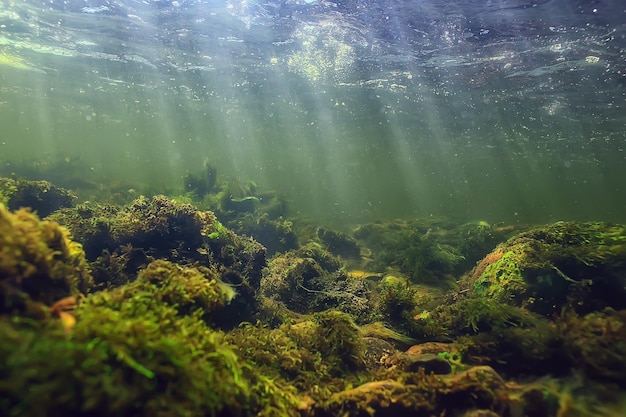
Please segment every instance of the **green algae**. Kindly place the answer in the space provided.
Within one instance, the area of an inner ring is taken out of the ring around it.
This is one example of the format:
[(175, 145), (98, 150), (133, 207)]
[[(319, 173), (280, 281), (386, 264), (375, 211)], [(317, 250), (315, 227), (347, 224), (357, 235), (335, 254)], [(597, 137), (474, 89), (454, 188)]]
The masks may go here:
[(26, 301), (39, 302), (49, 306), (59, 299), (88, 290), (93, 284), (82, 246), (70, 239), (69, 231), (52, 221), (41, 221), (27, 209), (22, 209), (12, 213), (0, 205), (0, 313), (24, 312)]
[[(46, 306), (52, 303), (20, 288), (21, 308), (5, 311), (0, 319), (0, 355), (7, 360), (0, 365), (0, 414), (9, 416), (36, 415), (140, 416), (145, 415), (283, 416), (384, 415), (446, 415), (488, 412), (510, 415), (521, 412), (533, 417), (544, 417), (586, 407), (568, 396), (566, 386), (529, 388), (519, 395), (499, 375), (524, 380), (550, 373), (562, 379), (573, 371), (592, 384), (623, 384), (624, 345), (623, 310), (603, 308), (618, 303), (604, 291), (594, 289), (603, 283), (618, 282), (623, 265), (623, 228), (596, 224), (555, 224), (522, 233), (498, 248), (461, 281), (458, 287), (425, 306), (418, 285), (396, 280), (361, 280), (369, 285), (363, 299), (372, 301), (372, 319), (384, 320), (387, 331), (368, 332), (353, 312), (329, 310), (321, 302), (310, 304), (299, 314), (275, 299), (266, 298), (279, 288), (287, 298), (295, 293), (326, 300), (347, 281), (342, 262), (315, 245), (272, 258), (264, 276), (254, 281), (260, 254), (254, 241), (240, 238), (211, 214), (163, 197), (139, 199), (126, 208), (83, 206), (61, 211), (79, 217), (94, 230), (110, 234), (114, 250), (103, 249), (92, 263), (49, 251), (58, 236), (77, 254), (81, 253), (62, 228), (21, 212), (11, 219), (2, 249), (14, 254), (23, 247), (36, 248), (62, 264), (51, 269), (45, 263), (31, 262), (33, 270), (63, 270), (70, 265), (87, 265), (103, 277), (120, 276), (119, 281), (77, 298), (76, 325), (68, 327), (52, 316)], [(396, 350), (390, 343), (372, 359), (372, 340), (365, 342), (365, 336), (405, 343), (413, 343), (392, 328), (420, 340), (447, 340), (451, 347), (438, 355), (453, 364), (453, 374), (445, 376), (425, 375), (423, 371), (403, 368), (387, 358)], [(225, 332), (218, 329), (220, 315), (231, 315), (235, 303), (256, 309), (257, 303), (271, 310), (255, 316), (263, 320), (252, 325), (235, 318), (236, 327)], [(543, 316), (530, 312), (538, 302), (530, 288), (552, 289), (545, 302), (563, 299), (559, 312)], [(13, 247), (15, 229), (31, 237), (16, 239), (29, 244)], [(26, 314), (28, 303), (36, 303), (41, 315)], [(568, 291), (561, 299), (550, 295), (556, 291)], [(79, 293), (77, 287), (58, 296)], [(586, 308), (570, 308), (582, 300)], [(548, 394), (538, 399), (541, 389)], [(427, 230), (421, 237), (431, 239)]]

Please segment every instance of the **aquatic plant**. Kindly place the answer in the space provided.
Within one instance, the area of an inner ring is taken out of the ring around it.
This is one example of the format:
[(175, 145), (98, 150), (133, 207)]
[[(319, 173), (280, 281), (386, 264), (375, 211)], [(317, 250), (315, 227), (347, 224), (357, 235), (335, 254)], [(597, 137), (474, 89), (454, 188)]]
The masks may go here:
[[(370, 295), (371, 291), (365, 280), (351, 279), (344, 270), (336, 270), (332, 272), (324, 270), (313, 258), (297, 256), (301, 251), (291, 251), (273, 257), (265, 270), (261, 283), (261, 297), (274, 300), (294, 312), (306, 314), (331, 309), (339, 310), (350, 314), (357, 322), (362, 323), (370, 321), (375, 313)], [(322, 256), (322, 261), (330, 259)], [(317, 256), (323, 252), (315, 252)], [(330, 264), (330, 268), (334, 268), (334, 264)]]
[(57, 211), (48, 216), (48, 219), (57, 222), (70, 230), (74, 239), (82, 244), (85, 251), (86, 258), (90, 261), (94, 261), (106, 250), (113, 252), (116, 250), (118, 245), (111, 233), (111, 225), (120, 210), (117, 206), (99, 204), (88, 202), (84, 202), (72, 208), (65, 208)]
[(364, 344), (359, 335), (360, 330), (345, 313), (337, 312), (325, 312), (310, 316), (302, 316), (291, 322), (285, 323), (274, 329), (258, 323), (254, 325), (247, 323), (226, 334), (226, 338), (236, 349), (238, 356), (271, 380), (277, 385), (283, 387), (283, 393), (294, 393), (294, 387), (301, 394), (305, 393), (311, 402), (326, 399), (334, 392), (341, 390), (368, 377), (364, 373)]
[(272, 257), (269, 261), (267, 266), (264, 270), (260, 290), (261, 295), (281, 302), (288, 308), (299, 313), (305, 313), (309, 312), (309, 302), (320, 289), (313, 286), (313, 280), (324, 275), (326, 273), (312, 258), (300, 258), (289, 252)]
[(350, 258), (357, 259), (360, 255), (360, 249), (356, 241), (351, 237), (343, 233), (321, 227), (317, 231), (317, 236), (320, 240), (322, 245), (330, 252), (337, 256), (341, 256), (345, 258)]
[[(140, 268), (148, 263), (150, 259), (165, 259), (182, 264), (197, 263), (222, 267), (240, 276), (240, 292), (246, 297), (253, 295), (260, 283), (261, 271), (265, 264), (265, 248), (253, 239), (239, 236), (225, 226), (209, 211), (199, 211), (192, 205), (179, 203), (164, 196), (156, 196), (152, 198), (140, 197), (127, 207), (92, 204), (82, 204), (73, 209), (64, 209), (50, 217), (68, 227), (85, 247), (91, 261), (97, 261), (100, 276), (104, 276), (106, 271), (113, 272), (112, 277), (134, 277)], [(114, 263), (107, 268), (108, 260)]]
[(312, 287), (320, 289), (312, 292), (308, 306), (310, 312), (315, 312), (327, 310), (337, 310), (349, 314), (358, 324), (367, 323), (377, 318), (371, 289), (368, 281), (361, 279), (355, 279), (350, 277), (345, 270), (340, 270), (333, 273), (327, 273), (315, 278), (311, 279)]
[(464, 298), (450, 305), (444, 306), (437, 310), (435, 314), (441, 318), (440, 323), (450, 329), (450, 334), (461, 334), (485, 332), (513, 327), (525, 328), (533, 326), (538, 323), (538, 318), (533, 314), (523, 309), (499, 302), (491, 298)]
[(315, 405), (315, 416), (359, 416), (374, 415), (378, 416), (399, 415), (431, 416), (438, 415), (508, 415), (511, 406), (504, 381), (490, 366), (476, 367), (447, 376), (435, 375), (426, 375), (423, 371), (403, 373), (398, 379), (387, 379), (369, 382), (334, 394), (327, 400)]
[(405, 327), (407, 322), (413, 321), (413, 317), (417, 314), (418, 307), (416, 299), (417, 294), (417, 290), (409, 285), (407, 282), (384, 279), (379, 285), (379, 295), (377, 305), (377, 310), (384, 320), (397, 326)]
[(252, 237), (266, 248), (268, 257), (278, 252), (285, 252), (289, 250), (297, 249), (299, 245), (291, 222), (282, 218), (273, 220), (267, 213), (244, 213), (228, 224), (235, 233)]
[(323, 365), (324, 359), (320, 353), (312, 349), (316, 326), (313, 321), (302, 321), (298, 323), (286, 323), (273, 330), (259, 323), (255, 324), (245, 323), (225, 335), (227, 341), (236, 347), (236, 351), (240, 357), (261, 370), (264, 375), (275, 380), (284, 379), (300, 390), (306, 390), (323, 381), (328, 380), (329, 376)]
[(355, 230), (355, 237), (373, 252), (374, 257), (372, 267), (377, 270), (383, 271), (390, 266), (395, 266), (408, 276), (413, 283), (436, 285), (447, 288), (451, 283), (450, 274), (455, 271), (455, 266), (463, 260), (463, 255), (454, 247), (443, 242), (444, 231), (434, 225), (417, 222), (393, 222), (384, 224), (365, 225)]
[(209, 194), (215, 191), (217, 183), (217, 169), (212, 164), (205, 160), (203, 164), (203, 169), (196, 173), (192, 173), (188, 172), (183, 178), (185, 192), (193, 193), (195, 198), (201, 200)]
[(318, 243), (310, 240), (309, 242), (293, 252), (297, 257), (314, 259), (324, 271), (331, 273), (340, 269), (342, 265), (341, 261), (335, 256), (324, 248)]
[(514, 235), (520, 232), (520, 226), (501, 226), (489, 224), (483, 221), (468, 223), (448, 229), (445, 232), (441, 237), (441, 242), (454, 248), (462, 257), (454, 266), (454, 274), (462, 274), (470, 270), (493, 249), (497, 244), (502, 242)]

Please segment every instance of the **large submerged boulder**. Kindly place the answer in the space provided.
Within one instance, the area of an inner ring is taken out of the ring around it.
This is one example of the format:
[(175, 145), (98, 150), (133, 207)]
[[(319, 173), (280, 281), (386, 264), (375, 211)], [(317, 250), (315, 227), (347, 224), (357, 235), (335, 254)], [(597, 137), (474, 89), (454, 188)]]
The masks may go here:
[(522, 307), (545, 315), (558, 314), (564, 306), (570, 307), (579, 313), (587, 313), (609, 307), (620, 309), (626, 308), (626, 226), (597, 222), (559, 222), (521, 233), (499, 245), (480, 262), (462, 282), (473, 295), (491, 298), (499, 302)]

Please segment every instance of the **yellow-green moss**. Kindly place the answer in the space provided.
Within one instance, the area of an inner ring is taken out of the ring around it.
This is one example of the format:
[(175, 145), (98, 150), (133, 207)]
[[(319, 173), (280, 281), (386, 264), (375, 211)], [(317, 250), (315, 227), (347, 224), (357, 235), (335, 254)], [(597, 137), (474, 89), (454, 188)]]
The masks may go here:
[(3, 305), (0, 305), (0, 311), (5, 313), (22, 311), (23, 300), (27, 298), (50, 305), (59, 299), (69, 295), (87, 291), (92, 285), (92, 281), (81, 245), (71, 240), (68, 231), (54, 222), (41, 220), (25, 208), (12, 213), (0, 205), (0, 291)]
[(249, 415), (280, 416), (296, 416), (298, 399), (285, 382), (275, 381), (238, 356), (235, 348), (226, 341), (224, 333), (209, 327), (211, 313), (224, 305), (229, 297), (222, 289), (222, 285), (209, 268), (186, 268), (158, 259), (141, 272), (136, 281), (116, 288), (87, 295), (73, 312), (78, 321), (69, 333), (57, 321), (39, 322), (16, 317), (12, 320), (0, 318), (0, 353), (4, 359), (0, 365), (0, 415), (11, 417), (27, 415), (100, 416), (242, 416)]

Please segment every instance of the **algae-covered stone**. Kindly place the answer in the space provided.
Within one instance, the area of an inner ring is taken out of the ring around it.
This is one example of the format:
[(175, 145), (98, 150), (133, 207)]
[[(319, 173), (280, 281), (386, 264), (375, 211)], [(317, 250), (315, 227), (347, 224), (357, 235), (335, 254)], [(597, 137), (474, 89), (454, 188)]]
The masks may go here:
[(568, 314), (560, 325), (564, 338), (564, 348), (565, 352), (572, 362), (590, 377), (602, 380), (607, 380), (618, 383), (623, 386), (626, 382), (626, 310), (616, 311), (612, 309), (606, 309), (600, 312), (591, 313), (583, 317), (579, 317), (573, 314)]
[(281, 303), (289, 309), (298, 313), (308, 313), (317, 312), (329, 309), (336, 309), (350, 314), (360, 323), (370, 320), (374, 312), (369, 289), (367, 283), (363, 280), (350, 279), (345, 271), (341, 270), (330, 272), (324, 269), (315, 259), (308, 257), (300, 257), (301, 251), (296, 251), (278, 255), (273, 257), (265, 270), (261, 283), (261, 296)]
[(360, 335), (359, 329), (355, 324), (350, 316), (339, 311), (325, 311), (315, 315), (313, 320), (317, 323), (315, 348), (320, 351), (323, 355), (330, 359), (331, 368), (340, 371), (350, 370), (354, 371), (360, 369), (364, 364), (364, 344)]
[(215, 272), (207, 268), (182, 267), (164, 260), (156, 260), (142, 271), (134, 282), (85, 296), (74, 311), (76, 323), (68, 334), (56, 321), (40, 322), (15, 317), (11, 320), (0, 316), (0, 395), (0, 416), (123, 416), (245, 416), (249, 415), (296, 416), (298, 400), (292, 391), (282, 388), (235, 353), (236, 348), (226, 341), (224, 333), (208, 326), (212, 313), (222, 308), (233, 296), (232, 289), (220, 283)]
[(256, 305), (255, 296), (260, 284), (262, 269), (266, 266), (265, 248), (253, 239), (239, 236), (221, 224), (212, 212), (198, 210), (190, 204), (177, 202), (164, 196), (156, 196), (152, 198), (140, 197), (126, 207), (103, 206), (92, 204), (84, 204), (72, 209), (64, 209), (50, 217), (67, 226), (88, 249), (89, 259), (94, 261), (94, 273), (102, 286), (115, 285), (134, 279), (139, 271), (154, 259), (164, 259), (181, 265), (196, 264), (217, 269), (221, 280), (237, 287), (238, 296), (229, 306), (230, 312), (220, 321), (227, 327), (233, 326), (244, 320), (250, 320)]
[(261, 283), (261, 294), (266, 297), (279, 301), (295, 312), (304, 313), (308, 312), (310, 300), (319, 289), (313, 287), (313, 280), (322, 276), (326, 273), (314, 259), (310, 258), (301, 258), (292, 254), (289, 253), (276, 256), (270, 260), (267, 267), (264, 271), (263, 277)]
[(464, 282), (476, 296), (489, 297), (501, 302), (523, 307), (545, 314), (559, 313), (562, 307), (567, 305), (581, 312), (589, 312), (607, 307), (626, 308), (626, 226), (598, 223), (559, 222), (522, 233), (499, 245), (477, 265)]
[(448, 376), (426, 375), (422, 372), (415, 373), (404, 382), (391, 379), (370, 382), (334, 394), (326, 401), (316, 404), (314, 415), (318, 417), (343, 416), (390, 416), (405, 415), (423, 416), (460, 415), (482, 409), (492, 410), (497, 415), (510, 415), (510, 404), (505, 383), (501, 377), (490, 367), (475, 367), (465, 371), (456, 373)]
[(197, 310), (203, 315), (207, 315), (226, 306), (237, 296), (236, 290), (232, 286), (221, 281), (219, 274), (215, 269), (204, 267), (185, 267), (163, 260), (155, 260), (139, 273), (136, 281), (129, 286), (146, 284), (151, 286), (153, 294), (163, 302), (175, 307), (178, 311), (188, 314)]
[(148, 256), (183, 263), (220, 264), (234, 270), (246, 278), (252, 288), (258, 289), (262, 269), (265, 265), (265, 250), (262, 245), (249, 238), (238, 236), (220, 223), (212, 212), (199, 210), (190, 204), (180, 203), (161, 195), (152, 198), (140, 197), (127, 206), (119, 207), (86, 203), (72, 209), (63, 210), (50, 217), (71, 230), (79, 241), (88, 249), (89, 260), (94, 260), (106, 250), (120, 252), (133, 248), (140, 250)]
[(44, 217), (61, 208), (72, 206), (74, 201), (77, 197), (67, 190), (59, 187), (47, 181), (35, 181), (19, 179), (0, 178), (0, 203), (4, 204), (11, 210), (16, 210), (23, 207), (28, 208), (36, 212), (39, 216)]
[(244, 371), (230, 347), (223, 342), (221, 334), (211, 330), (195, 316), (180, 317), (174, 307), (155, 300), (149, 291), (135, 291), (120, 304), (106, 292), (98, 293), (84, 300), (75, 312), (78, 319), (69, 339), (65, 334), (52, 328), (11, 324), (4, 321), (0, 322), (0, 352), (5, 360), (0, 366), (2, 398), (6, 399), (0, 402), (0, 414), (7, 416), (35, 415), (94, 416), (139, 416), (238, 415), (249, 401), (250, 388), (243, 375)]
[(12, 213), (0, 205), (0, 313), (23, 312), (27, 299), (49, 305), (60, 299), (79, 292), (85, 292), (91, 287), (92, 282), (81, 245), (71, 240), (66, 229), (51, 221), (42, 221), (25, 208)]

